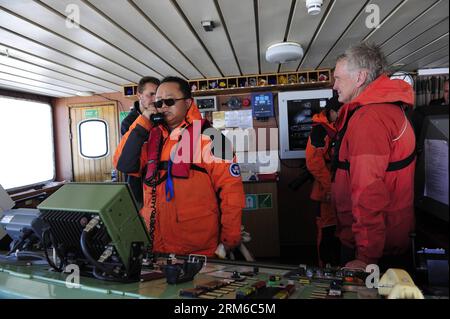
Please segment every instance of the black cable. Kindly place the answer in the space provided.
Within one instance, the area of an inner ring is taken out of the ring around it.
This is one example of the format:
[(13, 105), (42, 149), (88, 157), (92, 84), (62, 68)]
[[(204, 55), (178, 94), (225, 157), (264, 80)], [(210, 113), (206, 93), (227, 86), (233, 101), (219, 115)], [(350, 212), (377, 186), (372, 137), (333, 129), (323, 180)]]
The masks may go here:
[(46, 239), (47, 233), (50, 237), (50, 241), (55, 250), (56, 249), (50, 234), (49, 231), (50, 230), (44, 230), (42, 234), (42, 241), (44, 250), (44, 254), (47, 261), (50, 266), (55, 270), (62, 273), (64, 264), (62, 257), (58, 256), (59, 257), (61, 261), (61, 265), (59, 267), (49, 258), (48, 253)]
[(94, 258), (92, 256), (89, 250), (88, 242), (90, 238), (87, 236), (89, 236), (89, 232), (85, 231), (83, 231), (81, 236), (80, 239), (80, 244), (83, 254), (92, 266), (94, 266), (96, 270), (97, 268), (104, 273), (105, 273), (111, 276), (116, 276), (116, 274), (115, 274), (109, 270), (103, 265)]
[[(135, 280), (121, 277), (110, 270), (109, 270), (103, 265), (92, 257), (89, 250), (89, 232), (83, 231), (80, 239), (80, 243), (84, 256), (86, 257), (93, 267), (93, 271), (92, 273), (96, 279), (106, 281), (126, 283), (135, 282)], [(97, 272), (100, 271), (108, 276), (97, 273)]]
[(151, 208), (151, 211), (149, 229), (150, 238), (149, 253), (151, 254), (152, 258), (149, 259), (153, 259), (154, 241), (154, 236), (156, 220), (157, 206), (156, 208), (157, 200), (157, 195), (156, 193), (157, 189), (156, 185), (157, 187), (156, 176), (159, 174), (156, 174), (153, 181), (151, 185), (152, 189)]

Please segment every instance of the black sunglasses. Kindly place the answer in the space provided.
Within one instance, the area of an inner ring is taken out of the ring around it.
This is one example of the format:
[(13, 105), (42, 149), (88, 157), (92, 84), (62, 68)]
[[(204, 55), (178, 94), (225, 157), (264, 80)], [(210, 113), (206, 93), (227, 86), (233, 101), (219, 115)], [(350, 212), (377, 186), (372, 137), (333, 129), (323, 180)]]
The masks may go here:
[(170, 98), (172, 99), (162, 99), (154, 102), (155, 107), (158, 108), (162, 108), (164, 104), (169, 107), (174, 106), (177, 101), (189, 99), (187, 98), (182, 98), (176, 99)]

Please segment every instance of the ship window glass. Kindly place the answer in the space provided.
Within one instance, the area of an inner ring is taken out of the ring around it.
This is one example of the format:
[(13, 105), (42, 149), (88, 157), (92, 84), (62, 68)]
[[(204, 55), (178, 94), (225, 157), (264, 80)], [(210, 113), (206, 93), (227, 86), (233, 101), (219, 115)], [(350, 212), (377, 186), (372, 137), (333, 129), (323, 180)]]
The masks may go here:
[(38, 102), (0, 96), (0, 148), (1, 152), (0, 161), (0, 183), (4, 189), (11, 190), (28, 186), (36, 185), (54, 180), (55, 172), (54, 149), (52, 110), (51, 106), (47, 103)]

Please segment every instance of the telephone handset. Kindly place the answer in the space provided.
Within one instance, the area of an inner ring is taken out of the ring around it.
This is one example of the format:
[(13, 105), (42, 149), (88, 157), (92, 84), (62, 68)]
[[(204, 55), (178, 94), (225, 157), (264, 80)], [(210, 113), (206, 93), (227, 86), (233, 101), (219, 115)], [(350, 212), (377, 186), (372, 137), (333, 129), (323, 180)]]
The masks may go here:
[(156, 113), (158, 114), (153, 114), (150, 116), (150, 120), (154, 126), (160, 125), (161, 124), (165, 124), (165, 122), (164, 115), (161, 113)]
[[(165, 122), (164, 115), (161, 113), (158, 113), (150, 115), (150, 120), (154, 126), (157, 126), (161, 124), (165, 124)], [(142, 103), (146, 104), (140, 99), (140, 100), (135, 102), (135, 108), (138, 103), (138, 107), (140, 107), (141, 103)]]
[(422, 293), (414, 283), (412, 279), (408, 273), (404, 270), (400, 269), (388, 269), (379, 282), (378, 287), (378, 293), (383, 296), (387, 296), (388, 299), (425, 299)]

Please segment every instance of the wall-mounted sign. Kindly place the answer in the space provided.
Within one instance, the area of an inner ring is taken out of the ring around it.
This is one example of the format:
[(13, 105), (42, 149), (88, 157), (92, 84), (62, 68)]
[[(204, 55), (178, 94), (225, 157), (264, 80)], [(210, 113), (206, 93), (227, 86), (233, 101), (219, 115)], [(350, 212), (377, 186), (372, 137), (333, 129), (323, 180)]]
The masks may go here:
[(250, 211), (255, 210), (268, 209), (272, 209), (273, 207), (272, 193), (268, 193), (266, 194), (246, 194), (245, 200), (246, 206), (244, 210)]
[(269, 194), (258, 194), (258, 208), (261, 209), (269, 209), (273, 208), (272, 199), (272, 194), (268, 193)]
[(99, 117), (99, 113), (97, 109), (87, 109), (89, 110), (85, 110), (85, 118), (97, 118)]
[(258, 208), (258, 198), (256, 194), (246, 194), (245, 197), (245, 201), (246, 205), (245, 210), (257, 210)]
[(119, 123), (123, 123), (121, 122), (127, 117), (130, 112), (128, 111), (121, 111), (119, 114)]

